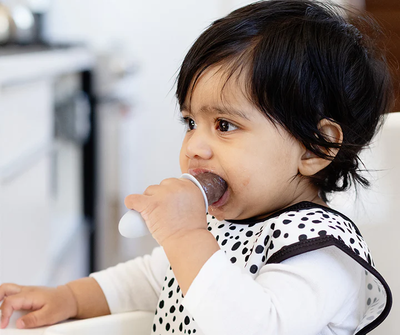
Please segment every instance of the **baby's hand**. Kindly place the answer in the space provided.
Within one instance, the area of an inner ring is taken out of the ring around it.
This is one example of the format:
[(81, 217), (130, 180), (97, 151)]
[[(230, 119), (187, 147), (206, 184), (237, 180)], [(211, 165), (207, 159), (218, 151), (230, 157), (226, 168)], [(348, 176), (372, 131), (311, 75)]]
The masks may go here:
[(154, 185), (147, 188), (143, 195), (136, 194), (127, 196), (125, 200), (126, 207), (140, 212), (148, 227), (150, 232), (159, 244), (162, 246), (166, 239), (182, 234), (190, 230), (203, 229), (207, 228), (204, 199), (200, 190), (194, 183), (186, 179), (181, 179), (172, 178), (161, 181), (160, 185)]
[(0, 299), (3, 303), (0, 308), (1, 312), (1, 317), (0, 328), (4, 329), (8, 324), (13, 311), (18, 310), (30, 310), (31, 312), (18, 319), (16, 324), (17, 328), (32, 328), (46, 325), (50, 325), (67, 319), (76, 316), (78, 307), (76, 301), (70, 288), (65, 285), (54, 288), (27, 286), (22, 286), (14, 284), (2, 284), (0, 287)]

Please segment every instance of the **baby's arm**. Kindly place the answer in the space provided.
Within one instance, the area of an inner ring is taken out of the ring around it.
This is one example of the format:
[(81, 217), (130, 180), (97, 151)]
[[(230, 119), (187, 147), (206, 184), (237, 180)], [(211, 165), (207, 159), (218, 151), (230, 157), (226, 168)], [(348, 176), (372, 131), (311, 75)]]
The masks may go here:
[(171, 178), (163, 180), (159, 185), (149, 186), (142, 195), (134, 194), (125, 198), (125, 207), (138, 211), (142, 216), (154, 239), (163, 247), (184, 296), (192, 282), (202, 267), (214, 253), (220, 249), (218, 244), (213, 235), (208, 232), (203, 197), (198, 187), (189, 180)]
[(232, 264), (222, 251), (217, 254), (202, 269), (191, 286), (184, 300), (185, 306), (205, 334), (233, 335), (290, 334), (302, 335), (319, 334), (353, 334), (362, 316), (366, 300), (363, 294), (365, 270), (346, 254), (336, 247), (328, 247), (292, 257), (278, 264), (268, 264), (261, 268), (259, 274), (255, 280), (242, 269)]
[(94, 278), (82, 278), (54, 288), (29, 286), (22, 286), (14, 284), (6, 284), (0, 285), (0, 299), (3, 303), (0, 308), (2, 313), (0, 326), (1, 330), (7, 327), (10, 318), (14, 310), (28, 310), (33, 311), (17, 320), (17, 328), (30, 328), (53, 324), (71, 318), (86, 318), (110, 314), (109, 308), (103, 292)]

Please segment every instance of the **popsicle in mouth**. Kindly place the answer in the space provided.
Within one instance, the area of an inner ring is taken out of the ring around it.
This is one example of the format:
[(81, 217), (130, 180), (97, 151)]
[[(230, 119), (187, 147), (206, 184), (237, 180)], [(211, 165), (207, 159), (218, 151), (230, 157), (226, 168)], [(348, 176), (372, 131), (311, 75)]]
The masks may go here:
[(201, 185), (206, 195), (209, 205), (210, 205), (218, 201), (223, 195), (226, 191), (227, 187), (227, 184), (225, 180), (219, 176), (211, 172), (207, 172), (194, 176)]
[[(195, 177), (189, 174), (183, 174), (180, 178), (191, 180), (200, 190), (202, 192), (205, 204), (205, 210), (207, 213), (208, 204), (212, 204), (219, 200), (227, 190), (227, 184), (225, 180), (219, 176), (211, 172), (205, 172), (195, 176)], [(148, 234), (148, 229), (140, 214), (133, 210), (129, 210), (121, 219), (119, 223), (119, 231), (122, 236), (129, 238), (137, 238)]]

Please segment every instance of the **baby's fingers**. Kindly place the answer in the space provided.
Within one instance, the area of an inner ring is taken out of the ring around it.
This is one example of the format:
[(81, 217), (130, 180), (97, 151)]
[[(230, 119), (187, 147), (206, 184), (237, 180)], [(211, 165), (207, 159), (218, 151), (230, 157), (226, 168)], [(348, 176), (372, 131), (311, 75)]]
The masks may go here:
[(22, 288), (22, 287), (16, 284), (9, 283), (5, 283), (5, 284), (0, 285), (0, 301), (2, 301), (5, 297), (13, 295), (21, 292)]
[(55, 314), (50, 311), (48, 307), (44, 307), (40, 309), (27, 314), (24, 316), (18, 319), (16, 323), (17, 327), (18, 328), (22, 329), (23, 328), (32, 328), (39, 327), (56, 323), (56, 322), (60, 321), (56, 316)]
[(149, 197), (150, 196), (146, 195), (133, 194), (126, 197), (124, 202), (126, 207), (129, 209), (131, 209), (141, 213), (142, 212), (146, 210), (149, 204)]
[[(16, 294), (5, 298), (1, 307), (1, 312), (2, 310), (1, 317), (0, 328), (3, 329), (8, 325), (10, 318), (14, 311), (19, 310), (29, 310), (33, 309), (33, 301), (28, 296)], [(24, 325), (17, 321), (17, 328), (24, 328)], [(36, 309), (41, 307), (35, 306), (35, 310)]]

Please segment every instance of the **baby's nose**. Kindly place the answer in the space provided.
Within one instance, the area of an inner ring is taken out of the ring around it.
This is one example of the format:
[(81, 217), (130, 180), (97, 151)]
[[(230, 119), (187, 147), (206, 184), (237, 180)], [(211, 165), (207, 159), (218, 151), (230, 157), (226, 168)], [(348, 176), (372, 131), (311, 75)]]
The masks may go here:
[(207, 136), (204, 135), (197, 131), (190, 137), (186, 144), (186, 156), (190, 158), (194, 158), (209, 159), (212, 157), (213, 153), (211, 144)]

